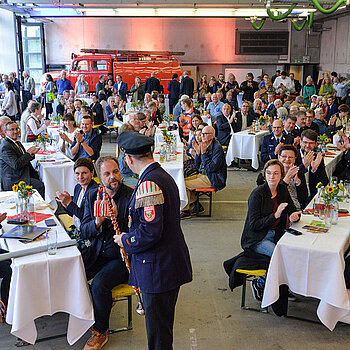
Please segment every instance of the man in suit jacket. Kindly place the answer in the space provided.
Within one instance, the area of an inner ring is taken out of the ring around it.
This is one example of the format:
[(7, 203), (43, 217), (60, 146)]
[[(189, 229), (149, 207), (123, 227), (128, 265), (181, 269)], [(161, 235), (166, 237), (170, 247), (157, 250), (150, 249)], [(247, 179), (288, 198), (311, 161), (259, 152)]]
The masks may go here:
[[(128, 280), (128, 272), (124, 262), (121, 257), (119, 248), (114, 242), (113, 237), (116, 233), (112, 222), (110, 216), (105, 217), (95, 216), (94, 209), (94, 205), (98, 196), (103, 204), (104, 196), (96, 187), (87, 192), (84, 208), (84, 215), (81, 225), (81, 237), (90, 242), (90, 255), (88, 260), (84, 261), (85, 265), (87, 280), (93, 279), (91, 286), (91, 292), (93, 303), (95, 322), (92, 329), (93, 334), (84, 347), (85, 350), (100, 349), (108, 340), (107, 331), (109, 327), (109, 321), (112, 304), (112, 289), (119, 284), (124, 283)], [(129, 212), (128, 205), (132, 193), (132, 189), (124, 185), (122, 182), (117, 158), (110, 156), (106, 156), (98, 159), (96, 163), (96, 168), (99, 173), (102, 184), (106, 187), (107, 195), (110, 198), (119, 228), (123, 232), (128, 231), (128, 216)]]
[(282, 145), (287, 144), (293, 144), (293, 137), (289, 136), (285, 136), (283, 133), (283, 124), (281, 120), (278, 119), (273, 122), (272, 127), (272, 133), (268, 135), (264, 136), (261, 147), (261, 159), (264, 164), (269, 160), (278, 158), (278, 152)]
[(38, 191), (43, 198), (45, 198), (45, 193), (44, 184), (40, 181), (37, 173), (33, 168), (30, 162), (35, 158), (35, 154), (41, 149), (37, 146), (32, 146), (26, 151), (20, 141), (18, 141), (19, 133), (19, 126), (14, 122), (10, 121), (5, 124), (4, 129), (6, 136), (1, 145), (0, 155), (1, 179), (2, 190), (7, 191), (11, 191), (14, 184), (18, 184), (20, 181), (24, 181), (26, 184), (31, 186)]
[(145, 313), (148, 344), (148, 349), (172, 349), (174, 316), (176, 303), (180, 286), (192, 280), (192, 270), (189, 253), (180, 224), (180, 201), (178, 188), (174, 180), (153, 158), (151, 148), (154, 143), (153, 139), (138, 133), (130, 132), (123, 132), (118, 136), (117, 143), (124, 150), (126, 163), (135, 174), (139, 174), (139, 181), (134, 191), (129, 204), (129, 232), (115, 237), (115, 241), (119, 246), (123, 246), (126, 252), (132, 256), (129, 284), (141, 288)]
[(326, 117), (327, 122), (329, 122), (331, 117), (338, 112), (338, 106), (335, 102), (335, 100), (333, 96), (329, 96), (327, 99), (328, 109)]
[(237, 132), (242, 131), (247, 129), (247, 127), (251, 126), (254, 119), (254, 116), (252, 112), (249, 107), (249, 103), (245, 101), (242, 104), (241, 110), (236, 113), (234, 118), (233, 121), (232, 126), (234, 130), (234, 132)]
[(155, 77), (155, 72), (152, 72), (151, 75), (151, 77), (146, 79), (145, 84), (145, 92), (148, 93), (152, 93), (152, 91), (158, 91), (159, 93), (161, 92), (161, 88), (159, 80)]
[(316, 185), (320, 182), (325, 186), (326, 186), (328, 182), (328, 178), (325, 170), (325, 166), (323, 158), (321, 152), (315, 153), (314, 151), (317, 145), (317, 133), (310, 129), (306, 129), (301, 135), (301, 145), (295, 164), (298, 165), (301, 171), (304, 172), (307, 184), (308, 190), (308, 197), (306, 203), (307, 205), (317, 193)]
[(115, 93), (120, 95), (123, 101), (127, 102), (127, 97), (128, 87), (127, 83), (126, 83), (122, 81), (122, 77), (121, 75), (117, 75), (116, 78), (116, 82), (114, 85), (114, 89)]
[(180, 84), (177, 79), (178, 79), (178, 74), (174, 73), (176, 74), (173, 74), (172, 79), (173, 80), (169, 81), (168, 86), (169, 96), (168, 94), (169, 102), (169, 108), (170, 114), (173, 114), (173, 109), (177, 102), (178, 102), (180, 94)]
[(186, 94), (187, 95), (191, 98), (193, 97), (194, 86), (194, 82), (193, 79), (188, 76), (188, 72), (186, 70), (183, 74), (183, 77), (180, 84), (180, 95)]
[(268, 98), (268, 104), (265, 113), (265, 115), (269, 116), (272, 120), (277, 118), (277, 110), (274, 103), (275, 99), (275, 94), (272, 92), (271, 91), (268, 95), (267, 100)]

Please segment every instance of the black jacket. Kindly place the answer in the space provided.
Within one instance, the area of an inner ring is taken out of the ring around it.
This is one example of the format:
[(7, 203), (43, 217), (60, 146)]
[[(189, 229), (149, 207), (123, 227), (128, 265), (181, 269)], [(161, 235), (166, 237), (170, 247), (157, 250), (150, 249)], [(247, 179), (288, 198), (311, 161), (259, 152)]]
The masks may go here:
[[(234, 132), (238, 132), (242, 130), (242, 115), (241, 111), (239, 111), (236, 113), (236, 117), (237, 121), (234, 120), (232, 124), (234, 131)], [(250, 109), (247, 115), (247, 127), (251, 126), (254, 119), (254, 116)]]
[[(241, 239), (241, 245), (243, 249), (248, 249), (257, 243), (263, 240), (270, 228), (277, 220), (274, 215), (273, 206), (274, 202), (271, 198), (271, 192), (267, 183), (266, 183), (253, 190), (248, 200), (248, 210), (246, 219)], [(278, 205), (282, 203), (288, 203), (288, 205), (281, 214), (279, 223), (275, 229), (275, 243), (277, 243), (284, 233), (287, 225), (287, 216), (296, 211), (296, 209), (285, 184), (279, 184), (277, 188), (277, 199)]]
[(94, 117), (94, 124), (97, 125), (103, 124), (104, 120), (103, 108), (99, 102), (98, 102), (94, 104), (92, 103), (90, 106), (90, 107), (93, 113), (97, 113), (96, 114)]
[(230, 128), (230, 124), (226, 117), (222, 114), (217, 116), (217, 125), (218, 133), (217, 138), (219, 142), (222, 146), (228, 146), (231, 138), (231, 127), (232, 127), (233, 132), (234, 130), (233, 123), (232, 123)]
[(184, 94), (189, 96), (189, 98), (192, 98), (193, 96), (194, 87), (194, 83), (193, 79), (188, 76), (186, 76), (181, 80), (180, 87), (180, 94), (182, 95)]
[(241, 83), (240, 90), (244, 91), (243, 92), (243, 96), (242, 101), (248, 101), (253, 102), (254, 100), (254, 92), (258, 91), (259, 90), (258, 85), (258, 83), (254, 81), (252, 81), (252, 86), (248, 86), (248, 81), (245, 81)]
[[(299, 186), (296, 186), (297, 196), (297, 198), (301, 206), (301, 210), (302, 209), (306, 208), (307, 202), (308, 193), (306, 181), (304, 173), (300, 170), (298, 172), (298, 178), (299, 178), (301, 182)], [(258, 176), (257, 181), (257, 185), (259, 186), (265, 183), (265, 180), (261, 172)], [(288, 185), (283, 182), (283, 184)]]
[(150, 93), (155, 90), (159, 92), (161, 92), (161, 90), (160, 83), (158, 79), (154, 77), (149, 77), (151, 78), (147, 78), (145, 82), (145, 91), (146, 93)]
[(66, 212), (71, 216), (75, 215), (80, 220), (82, 220), (84, 215), (84, 207), (88, 192), (98, 187), (98, 185), (93, 179), (88, 186), (84, 194), (82, 202), (80, 207), (76, 204), (78, 200), (79, 196), (82, 186), (79, 184), (76, 185), (74, 189), (74, 194), (72, 200), (72, 201), (65, 209)]
[[(84, 261), (86, 269), (90, 268), (97, 260), (101, 254), (110, 258), (121, 259), (119, 247), (114, 242), (113, 237), (115, 233), (113, 225), (110, 219), (105, 219), (99, 230), (95, 227), (94, 205), (97, 195), (98, 188), (96, 187), (86, 193), (86, 199), (84, 203), (84, 214), (80, 229), (81, 229), (81, 237), (91, 242), (89, 257), (87, 261)], [(118, 213), (117, 220), (121, 232), (128, 232), (128, 204), (132, 194), (133, 190), (121, 183), (119, 190), (113, 198), (117, 206)]]
[(34, 178), (39, 179), (38, 175), (30, 163), (35, 157), (26, 152), (22, 144), (19, 141), (19, 144), (23, 152), (10, 140), (6, 137), (1, 144), (0, 153), (1, 182), (2, 190), (7, 191), (12, 191), (12, 184), (17, 184), (21, 181), (25, 181), (29, 186), (30, 182), (30, 178)]
[(295, 165), (299, 166), (300, 169), (304, 174), (309, 173), (309, 183), (310, 197), (309, 195), (306, 201), (307, 205), (317, 193), (316, 185), (320, 182), (325, 186), (328, 184), (328, 178), (325, 169), (324, 159), (323, 161), (323, 158), (316, 172), (313, 173), (311, 170), (305, 168), (305, 167), (302, 162), (301, 153), (301, 149), (299, 149), (297, 159), (296, 157)]
[[(196, 155), (195, 162), (197, 168), (199, 169), (202, 162), (208, 177), (213, 188), (217, 191), (223, 189), (226, 185), (227, 172), (227, 168), (224, 153), (222, 147), (216, 139), (214, 139), (211, 144), (210, 144), (206, 153), (198, 155)], [(212, 156), (209, 156), (208, 152), (211, 152)]]
[(180, 95), (180, 83), (175, 79), (173, 79), (169, 81), (168, 86), (169, 96), (168, 94), (169, 99), (171, 99), (178, 100)]

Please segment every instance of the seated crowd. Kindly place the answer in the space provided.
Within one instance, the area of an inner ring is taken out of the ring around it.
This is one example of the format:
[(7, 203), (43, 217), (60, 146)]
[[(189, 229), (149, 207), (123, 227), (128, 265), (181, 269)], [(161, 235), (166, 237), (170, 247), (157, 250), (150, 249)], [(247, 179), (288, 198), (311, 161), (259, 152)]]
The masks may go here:
[[(345, 154), (336, 171), (339, 178), (348, 178), (350, 174), (350, 140), (344, 132), (349, 110), (350, 95), (347, 82), (335, 76), (332, 82), (326, 73), (317, 88), (309, 76), (303, 88), (292, 74), (277, 71), (274, 77), (265, 74), (256, 81), (251, 73), (247, 73), (246, 80), (239, 84), (231, 73), (226, 82), (222, 73), (217, 78), (203, 75), (195, 90), (193, 81), (185, 71), (180, 84), (176, 73), (169, 83), (169, 109), (178, 124), (179, 136), (185, 147), (184, 158), (184, 173), (188, 202), (181, 212), (181, 218), (189, 218), (195, 214), (195, 189), (211, 187), (218, 192), (226, 187), (227, 171), (225, 152), (234, 133), (250, 129), (254, 121), (263, 118), (270, 131), (263, 139), (261, 146), (261, 158), (264, 168), (257, 180), (258, 187), (251, 193), (248, 202), (248, 212), (242, 236), (242, 249), (270, 257), (277, 242), (290, 222), (299, 220), (301, 212), (316, 194), (319, 181), (324, 185), (328, 183), (323, 156), (317, 148), (318, 137), (324, 134), (329, 138), (336, 137), (339, 150)], [(0, 153), (1, 188), (6, 191), (11, 190), (13, 184), (23, 181), (32, 186), (44, 197), (45, 188), (31, 162), (40, 148), (36, 145), (24, 148), (23, 143), (35, 141), (40, 134), (47, 132), (54, 103), (52, 96), (57, 91), (57, 104), (55, 114), (63, 117), (63, 129), (59, 133), (58, 149), (74, 161), (74, 174), (77, 184), (72, 195), (64, 191), (57, 193), (57, 199), (74, 220), (69, 234), (79, 242), (88, 281), (92, 279), (91, 289), (95, 318), (92, 335), (83, 349), (99, 349), (106, 343), (112, 302), (111, 292), (114, 287), (128, 281), (128, 272), (113, 238), (114, 230), (110, 217), (94, 217), (94, 205), (96, 198), (104, 200), (93, 177), (97, 168), (100, 179), (112, 201), (121, 231), (128, 232), (129, 201), (133, 192), (132, 187), (138, 186), (137, 155), (134, 160), (118, 145), (114, 156), (100, 156), (105, 127), (120, 126), (119, 134), (155, 137), (156, 127), (162, 124), (166, 109), (163, 88), (154, 73), (143, 83), (138, 76), (130, 89), (121, 76), (101, 77), (96, 85), (91, 105), (87, 106), (83, 97), (90, 89), (84, 76), (80, 76), (74, 88), (63, 70), (56, 86), (48, 73), (41, 103), (33, 99), (34, 93), (26, 72), (22, 73), (26, 82), (22, 87), (26, 99), (23, 103), (23, 113), (16, 123), (18, 109), (14, 89), (16, 77), (1, 76), (0, 93), (5, 96), (1, 109), (6, 112), (0, 119), (1, 148)], [(0, 263), (1, 293), (2, 300), (6, 308), (8, 294), (9, 262)], [(255, 296), (261, 301), (264, 284), (264, 277), (253, 282)], [(127, 98), (129, 90), (138, 108), (127, 110)], [(238, 95), (243, 92), (243, 100), (239, 108)], [(3, 213), (0, 217), (0, 223), (5, 218)], [(42, 113), (42, 104), (47, 112)], [(192, 100), (197, 93), (197, 101)], [(91, 247), (88, 251), (83, 247)]]

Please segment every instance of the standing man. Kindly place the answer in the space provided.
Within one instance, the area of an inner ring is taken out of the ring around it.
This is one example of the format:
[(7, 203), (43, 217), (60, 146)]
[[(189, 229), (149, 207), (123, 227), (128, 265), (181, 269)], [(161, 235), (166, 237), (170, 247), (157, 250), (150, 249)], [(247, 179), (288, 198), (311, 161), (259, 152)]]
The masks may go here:
[(68, 79), (66, 79), (66, 71), (62, 70), (61, 73), (61, 78), (57, 80), (56, 84), (57, 88), (58, 95), (63, 95), (63, 92), (66, 90), (74, 90), (74, 89), (71, 84), (71, 81)]
[(193, 79), (188, 76), (188, 72), (186, 71), (184, 71), (182, 81), (181, 79), (180, 88), (180, 95), (181, 95), (185, 94), (189, 96), (189, 98), (193, 98), (194, 84), (194, 83)]
[(159, 80), (155, 77), (156, 73), (152, 71), (151, 76), (151, 77), (146, 79), (145, 84), (145, 92), (151, 94), (153, 90), (154, 91), (158, 91), (159, 93), (161, 92), (161, 88)]
[(299, 95), (302, 87), (301, 86), (300, 81), (294, 78), (294, 73), (290, 73), (289, 76), (291, 84), (291, 88), (290, 92), (293, 94)]
[(152, 138), (133, 132), (123, 132), (118, 136), (117, 143), (125, 153), (125, 160), (128, 166), (135, 174), (139, 174), (139, 180), (129, 203), (129, 233), (123, 233), (119, 236), (114, 236), (114, 240), (119, 246), (123, 247), (128, 254), (132, 256), (129, 283), (141, 289), (145, 313), (148, 344), (148, 350), (172, 350), (175, 307), (180, 286), (192, 280), (192, 270), (189, 253), (180, 224), (180, 202), (178, 188), (173, 178), (160, 167), (159, 163), (154, 161), (151, 151), (154, 142)]
[(169, 96), (168, 94), (169, 100), (169, 110), (170, 114), (173, 114), (173, 111), (174, 107), (178, 101), (179, 100), (180, 92), (180, 84), (177, 79), (178, 79), (178, 74), (174, 73), (176, 74), (173, 74), (172, 79), (173, 80), (169, 81), (168, 86)]
[(226, 97), (226, 89), (225, 91), (226, 84), (224, 80), (224, 74), (222, 73), (221, 72), (218, 76), (218, 81), (216, 81), (213, 87), (213, 91), (216, 93), (220, 91), (222, 92), (224, 100)]
[(243, 96), (242, 101), (248, 101), (253, 102), (254, 100), (254, 93), (259, 90), (257, 82), (253, 80), (254, 78), (253, 74), (249, 72), (246, 76), (246, 81), (244, 81), (241, 83), (240, 90), (244, 91), (243, 92)]
[(27, 107), (28, 103), (32, 99), (35, 94), (35, 83), (34, 79), (30, 76), (29, 77), (29, 72), (25, 70), (22, 74), (24, 79), (23, 82), (23, 88), (22, 103), (23, 103), (22, 108), (23, 112)]
[(122, 77), (121, 75), (117, 75), (116, 78), (116, 82), (114, 85), (114, 90), (116, 94), (120, 95), (122, 100), (126, 102), (127, 102), (127, 97), (128, 87), (127, 83), (126, 83), (122, 81)]

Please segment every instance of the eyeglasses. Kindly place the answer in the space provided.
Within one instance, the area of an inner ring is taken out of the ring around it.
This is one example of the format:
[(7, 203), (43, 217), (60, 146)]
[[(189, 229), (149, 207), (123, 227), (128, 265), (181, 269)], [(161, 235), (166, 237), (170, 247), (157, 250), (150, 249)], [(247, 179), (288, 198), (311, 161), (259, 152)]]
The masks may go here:
[(212, 135), (212, 133), (202, 133), (204, 132), (200, 133), (203, 135)]

